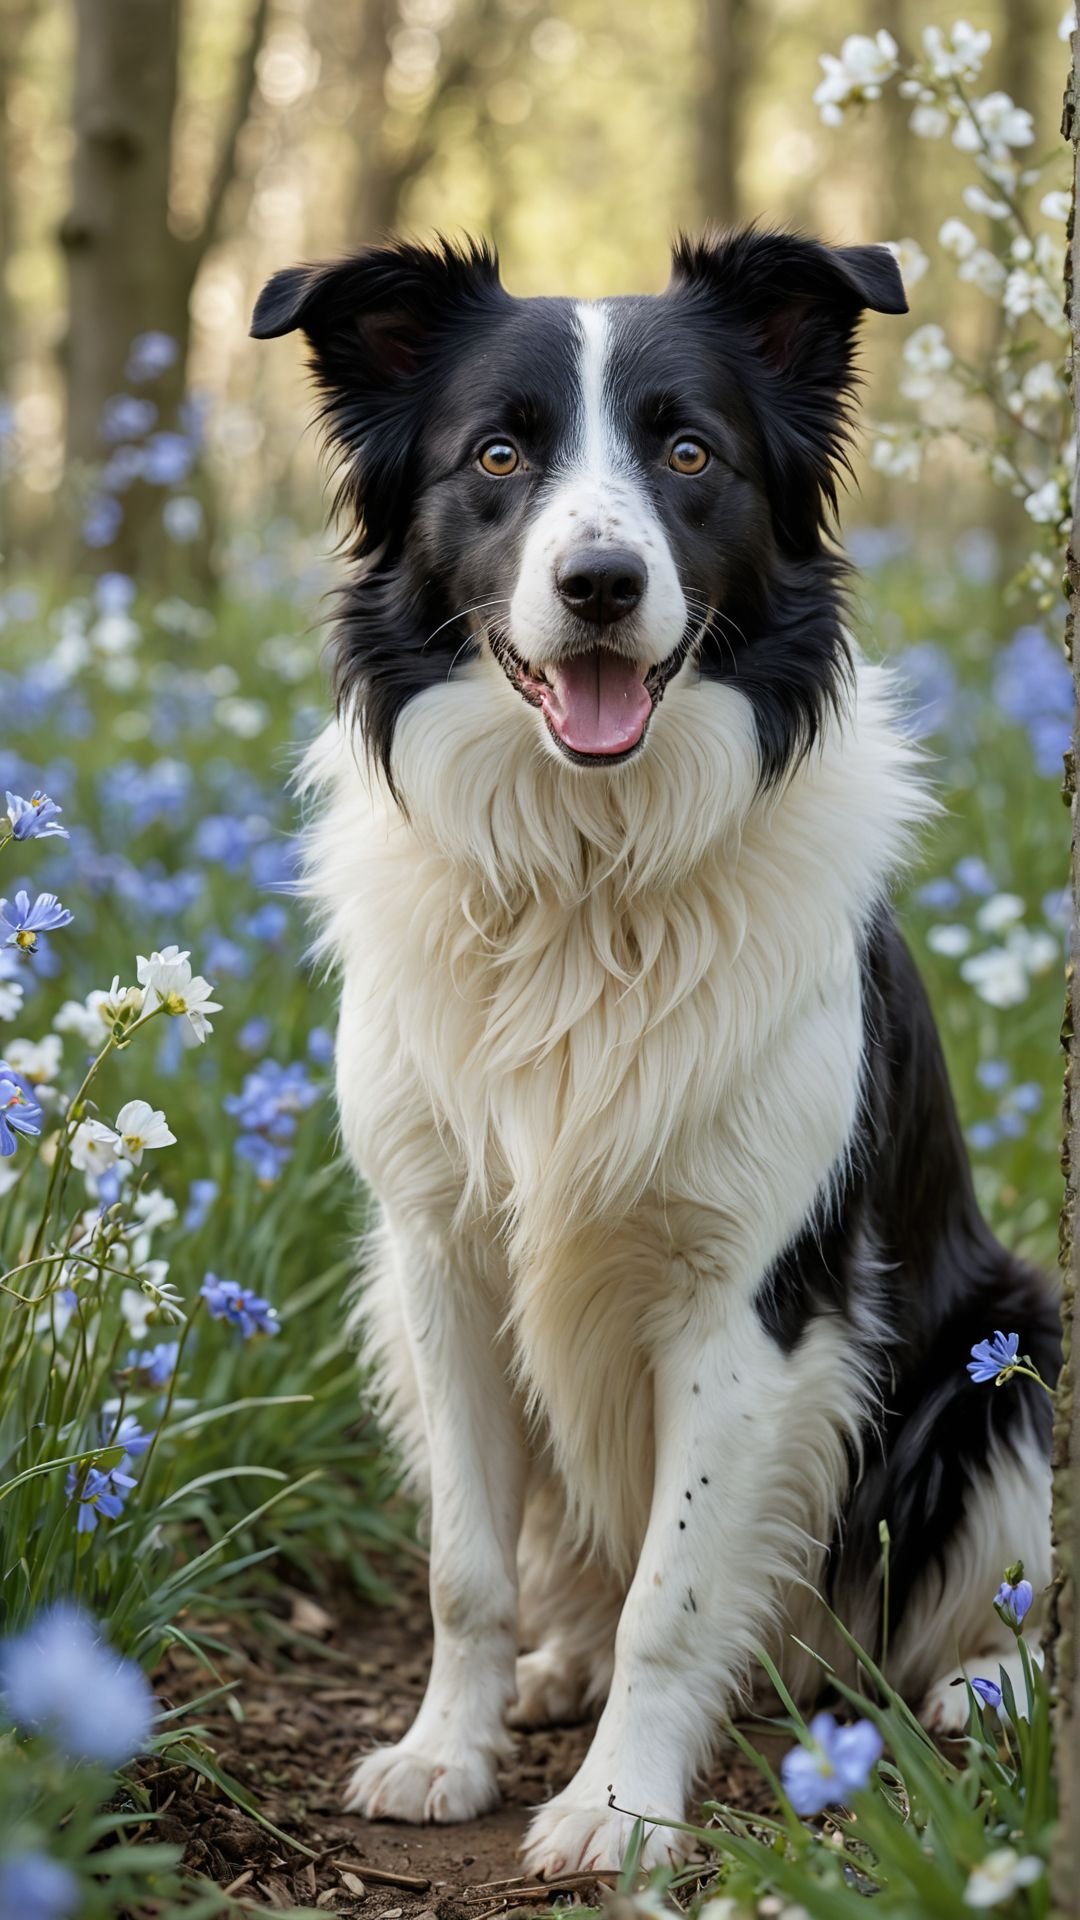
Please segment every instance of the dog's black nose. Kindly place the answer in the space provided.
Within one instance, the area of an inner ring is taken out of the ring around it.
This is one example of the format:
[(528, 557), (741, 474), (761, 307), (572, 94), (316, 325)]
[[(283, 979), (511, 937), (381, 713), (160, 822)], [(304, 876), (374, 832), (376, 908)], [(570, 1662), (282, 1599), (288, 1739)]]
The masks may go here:
[(629, 549), (595, 547), (578, 548), (567, 556), (557, 570), (556, 585), (559, 595), (579, 617), (596, 624), (610, 624), (629, 614), (640, 602), (646, 588), (647, 570), (642, 559)]

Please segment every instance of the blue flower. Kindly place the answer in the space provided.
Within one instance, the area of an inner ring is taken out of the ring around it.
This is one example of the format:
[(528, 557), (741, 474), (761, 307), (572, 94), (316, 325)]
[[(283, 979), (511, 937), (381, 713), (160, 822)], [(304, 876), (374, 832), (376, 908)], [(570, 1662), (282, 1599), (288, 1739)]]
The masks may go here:
[(989, 1121), (974, 1122), (968, 1130), (967, 1137), (970, 1145), (975, 1152), (988, 1152), (998, 1143), (999, 1135), (996, 1125)]
[(0, 1059), (0, 1157), (9, 1157), (15, 1153), (17, 1146), (16, 1133), (32, 1138), (40, 1135), (42, 1123), (42, 1110), (34, 1095), (28, 1082)]
[(897, 664), (900, 675), (908, 682), (910, 722), (913, 731), (919, 738), (940, 731), (950, 719), (956, 699), (957, 689), (955, 670), (951, 660), (945, 650), (931, 642), (924, 642), (909, 648), (900, 656)]
[(160, 330), (149, 330), (136, 336), (131, 343), (124, 376), (133, 383), (142, 383), (156, 378), (175, 364), (179, 356), (179, 345), (171, 336)]
[(866, 1789), (885, 1744), (873, 1723), (865, 1719), (841, 1728), (830, 1713), (820, 1713), (809, 1723), (812, 1745), (793, 1748), (781, 1762), (781, 1778), (785, 1792), (796, 1813), (805, 1816), (818, 1814), (828, 1806), (846, 1803), (852, 1793)]
[(280, 1331), (276, 1310), (264, 1299), (233, 1281), (220, 1279), (209, 1271), (200, 1290), (201, 1296), (205, 1299), (212, 1318), (226, 1320), (238, 1329), (243, 1339), (249, 1339), (256, 1334), (275, 1335)]
[(198, 1232), (204, 1224), (211, 1208), (218, 1195), (219, 1188), (217, 1182), (211, 1179), (195, 1179), (190, 1183), (188, 1204), (183, 1217), (183, 1226), (189, 1232)]
[(1016, 1085), (1010, 1096), (1011, 1104), (1021, 1113), (1030, 1114), (1035, 1112), (1041, 1107), (1043, 1096), (1043, 1089), (1038, 1083), (1027, 1082)]
[(193, 463), (194, 451), (192, 443), (184, 434), (164, 430), (153, 435), (146, 441), (142, 466), (143, 478), (151, 485), (170, 487), (180, 484), (188, 477)]
[(269, 1041), (272, 1030), (270, 1021), (264, 1016), (254, 1016), (242, 1025), (237, 1035), (237, 1045), (246, 1053), (257, 1053), (263, 1050)]
[(1019, 1337), (1015, 1332), (1006, 1335), (997, 1330), (991, 1340), (985, 1340), (974, 1345), (971, 1349), (972, 1358), (966, 1366), (973, 1383), (984, 1384), (992, 1381), (996, 1383), (1007, 1377), (1016, 1363), (1019, 1346)]
[(1028, 626), (1020, 628), (1010, 643), (999, 653), (994, 680), (995, 697), (1006, 715), (1027, 730), (1039, 772), (1050, 777), (1060, 776), (1062, 757), (1071, 739), (1074, 699), (1071, 673), (1061, 648), (1040, 627)]
[(57, 823), (62, 808), (40, 791), (35, 789), (29, 800), (9, 791), (5, 794), (7, 816), (11, 826), (14, 839), (19, 840), (57, 836), (67, 838), (67, 830)]
[(978, 1676), (971, 1679), (972, 1688), (986, 1706), (996, 1710), (1001, 1706), (1003, 1698), (1002, 1689), (998, 1684), (989, 1678)]
[(915, 898), (918, 903), (936, 911), (950, 911), (959, 905), (962, 897), (960, 890), (955, 881), (946, 876), (942, 876), (929, 880), (916, 891)]
[(1008, 1085), (1011, 1078), (1011, 1068), (1006, 1061), (993, 1059), (980, 1061), (976, 1067), (976, 1078), (981, 1086), (990, 1091), (1000, 1091)]
[(46, 1732), (68, 1757), (116, 1767), (125, 1764), (146, 1742), (154, 1715), (154, 1699), (142, 1669), (110, 1648), (92, 1619), (73, 1604), (62, 1601), (37, 1617), (23, 1634), (0, 1645), (0, 1689), (9, 1718), (22, 1730)]
[(260, 905), (243, 923), (243, 932), (253, 939), (272, 945), (279, 941), (287, 930), (289, 919), (287, 911), (279, 902), (269, 901)]
[(81, 1534), (96, 1530), (100, 1515), (110, 1519), (119, 1519), (131, 1488), (136, 1485), (135, 1479), (126, 1473), (121, 1462), (118, 1466), (105, 1470), (88, 1467), (82, 1477), (74, 1464), (69, 1468), (65, 1483), (65, 1490), (69, 1504), (77, 1497), (78, 1505), (77, 1530)]
[(123, 511), (118, 501), (108, 494), (100, 494), (91, 502), (82, 521), (82, 536), (86, 545), (96, 549), (110, 545), (117, 535), (123, 522)]
[(327, 1066), (333, 1063), (335, 1048), (334, 1036), (328, 1029), (321, 1027), (314, 1027), (308, 1037), (307, 1047), (308, 1055), (317, 1066)]
[(999, 1586), (994, 1603), (1005, 1615), (1009, 1623), (1018, 1629), (1021, 1625), (1033, 1603), (1034, 1595), (1032, 1583), (1026, 1579), (1020, 1579), (1014, 1583), (1005, 1578)]
[(308, 1109), (320, 1096), (320, 1088), (310, 1079), (305, 1063), (298, 1061), (285, 1066), (269, 1058), (246, 1076), (239, 1094), (225, 1095), (225, 1110), (238, 1121), (241, 1131), (235, 1147), (238, 1156), (253, 1165), (260, 1180), (272, 1183), (290, 1158), (299, 1113)]
[(69, 1868), (39, 1851), (25, 1848), (0, 1862), (0, 1920), (67, 1920), (77, 1912), (82, 1900), (80, 1884)]
[(149, 1350), (135, 1349), (129, 1350), (123, 1370), (132, 1374), (138, 1385), (149, 1388), (160, 1388), (167, 1384), (175, 1371), (179, 1354), (179, 1341), (159, 1343)]
[(94, 598), (99, 611), (103, 614), (125, 613), (132, 606), (137, 594), (136, 582), (130, 577), (118, 571), (106, 571), (97, 580), (94, 590)]
[(117, 1426), (111, 1414), (103, 1413), (101, 1417), (101, 1439), (103, 1445), (111, 1447), (121, 1446), (127, 1456), (136, 1457), (146, 1452), (152, 1444), (153, 1434), (144, 1432), (138, 1419), (133, 1415), (124, 1415)]
[(50, 893), (41, 893), (31, 906), (28, 892), (20, 891), (15, 895), (14, 908), (10, 910), (8, 900), (0, 900), (0, 925), (9, 928), (6, 944), (31, 954), (36, 950), (38, 934), (54, 931), (71, 923), (73, 916), (69, 910), (64, 909), (56, 896)]
[(108, 399), (103, 406), (98, 429), (101, 438), (111, 444), (143, 437), (154, 426), (157, 416), (157, 407), (148, 399), (127, 394), (118, 394)]
[(953, 870), (955, 878), (966, 892), (978, 896), (989, 895), (995, 891), (995, 881), (985, 861), (976, 856), (965, 856), (956, 862)]

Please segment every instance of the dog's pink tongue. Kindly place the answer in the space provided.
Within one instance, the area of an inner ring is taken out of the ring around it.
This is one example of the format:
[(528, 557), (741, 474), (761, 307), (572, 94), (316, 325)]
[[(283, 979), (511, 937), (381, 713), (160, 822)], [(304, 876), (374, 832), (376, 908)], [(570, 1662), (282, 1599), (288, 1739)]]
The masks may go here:
[(644, 685), (645, 663), (636, 664), (606, 649), (596, 649), (548, 669), (552, 684), (543, 690), (542, 705), (551, 727), (567, 747), (582, 754), (616, 755), (627, 751), (640, 740), (653, 703)]

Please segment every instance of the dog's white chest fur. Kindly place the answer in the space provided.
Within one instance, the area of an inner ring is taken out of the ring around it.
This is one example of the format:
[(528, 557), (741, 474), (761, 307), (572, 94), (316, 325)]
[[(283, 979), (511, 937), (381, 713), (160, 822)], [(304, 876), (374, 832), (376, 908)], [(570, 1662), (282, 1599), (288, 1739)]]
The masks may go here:
[(860, 932), (920, 810), (909, 749), (891, 729), (877, 672), (861, 670), (857, 702), (777, 795), (758, 797), (752, 715), (740, 695), (693, 681), (673, 687), (642, 762), (618, 775), (573, 777), (535, 746), (531, 717), (494, 668), (480, 663), (403, 715), (394, 765), (410, 818), (358, 773), (348, 742), (334, 729), (314, 751), (323, 804), (309, 834), (314, 892), (326, 915), (326, 941), (344, 971), (338, 1087), (346, 1142), (391, 1216), (467, 1246), (478, 1285), (505, 1289), (520, 1373), (552, 1436), (578, 1518), (621, 1559), (631, 1556), (647, 1510), (650, 1436), (636, 1388), (646, 1360), (650, 1314), (746, 1313), (746, 1289), (798, 1230), (842, 1152), (855, 1118), (862, 1034), (858, 963)]

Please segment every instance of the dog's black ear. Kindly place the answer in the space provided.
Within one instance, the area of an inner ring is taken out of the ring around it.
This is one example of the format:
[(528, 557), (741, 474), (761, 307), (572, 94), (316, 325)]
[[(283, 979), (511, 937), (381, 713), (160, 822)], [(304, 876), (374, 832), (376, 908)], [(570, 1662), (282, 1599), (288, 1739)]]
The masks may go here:
[(266, 340), (302, 328), (319, 356), (350, 353), (391, 377), (412, 371), (425, 339), (468, 301), (501, 294), (496, 254), (480, 243), (467, 242), (459, 247), (442, 240), (429, 247), (403, 242), (370, 249), (336, 262), (287, 268), (274, 275), (258, 296), (251, 327), (252, 337)]
[(776, 484), (773, 490), (783, 533), (799, 546), (816, 539), (827, 507), (835, 508), (837, 470), (847, 465), (846, 445), (850, 427), (850, 393), (856, 382), (854, 350), (860, 319), (866, 310), (899, 314), (908, 308), (896, 258), (883, 246), (833, 248), (799, 235), (750, 229), (696, 242), (681, 238), (674, 249), (672, 291), (687, 293), (722, 323), (731, 349), (748, 348), (747, 375), (758, 390), (758, 414)]
[(323, 397), (322, 416), (328, 440), (342, 461), (338, 505), (350, 508), (357, 522), (361, 552), (385, 539), (404, 481), (431, 380), (429, 374), (438, 341), (510, 299), (500, 286), (496, 254), (479, 243), (452, 244), (441, 240), (430, 246), (402, 242), (370, 249), (336, 262), (285, 269), (274, 275), (258, 297), (250, 331), (255, 338), (268, 339), (301, 329), (312, 347), (312, 369)]
[(907, 303), (897, 262), (887, 248), (876, 246), (833, 248), (799, 235), (750, 229), (696, 242), (681, 237), (673, 251), (673, 287), (694, 287), (706, 292), (723, 308), (749, 326), (756, 346), (774, 371), (795, 376), (833, 373), (842, 385), (859, 319), (866, 309), (888, 313), (906, 313)]

